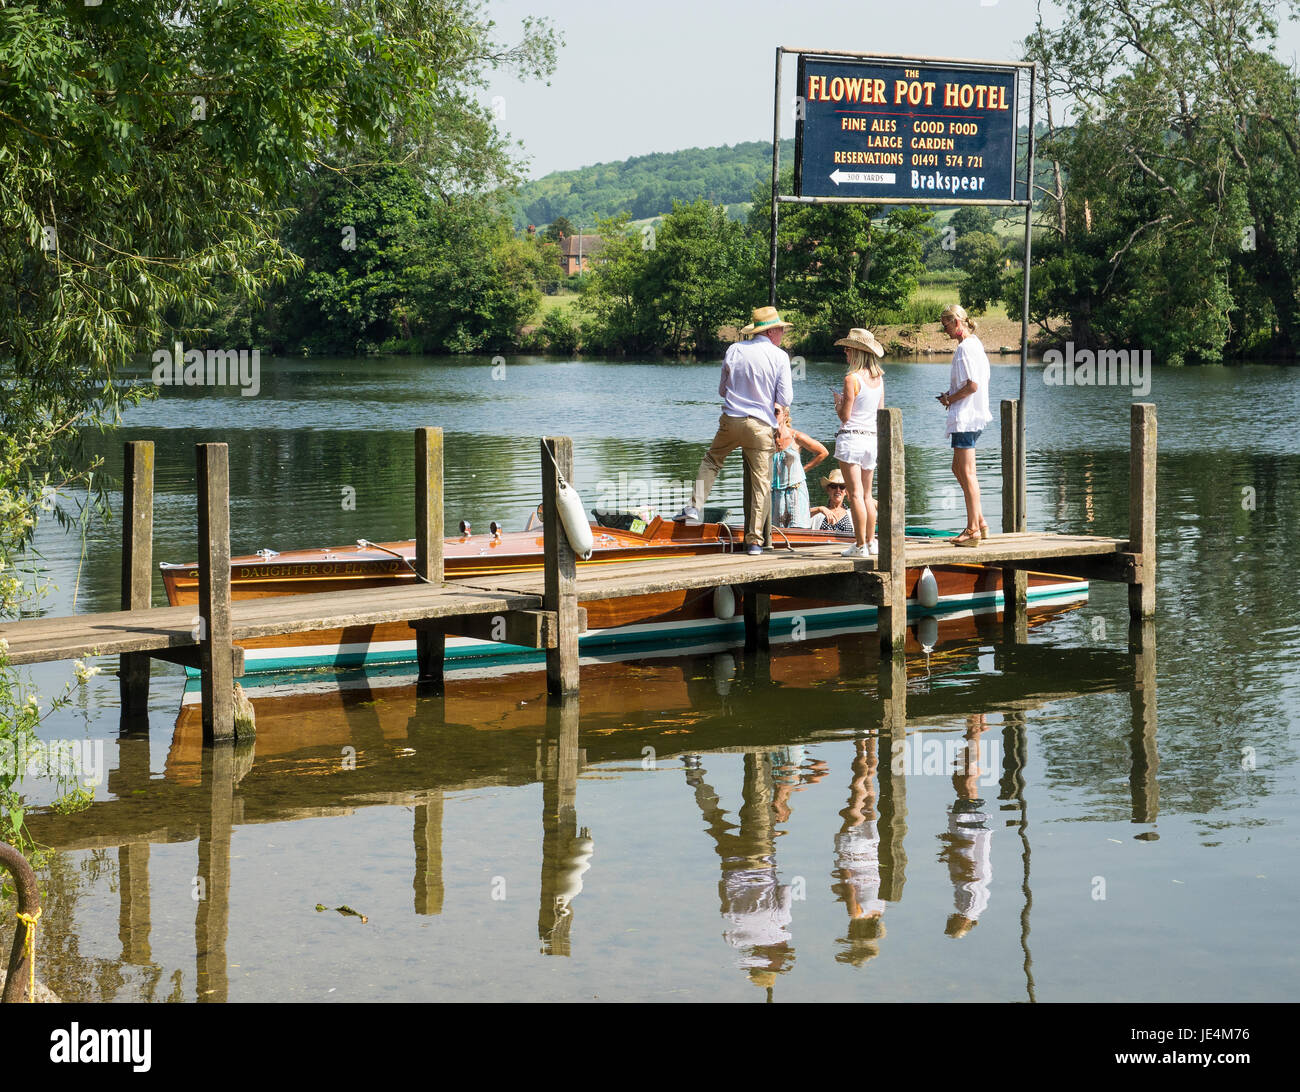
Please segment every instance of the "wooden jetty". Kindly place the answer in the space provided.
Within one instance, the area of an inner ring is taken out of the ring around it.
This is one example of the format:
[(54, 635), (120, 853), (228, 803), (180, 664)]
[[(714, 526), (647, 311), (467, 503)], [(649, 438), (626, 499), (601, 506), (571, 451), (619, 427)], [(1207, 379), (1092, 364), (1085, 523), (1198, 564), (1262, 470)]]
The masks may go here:
[(124, 720), (143, 714), (148, 702), (149, 657), (192, 666), (201, 671), (204, 735), (210, 741), (235, 736), (235, 679), (244, 669), (239, 639), (405, 620), (416, 630), (420, 680), (441, 685), (446, 635), (474, 637), (545, 650), (548, 691), (563, 698), (579, 689), (578, 633), (586, 625), (580, 602), (729, 584), (742, 589), (747, 648), (765, 646), (772, 593), (877, 605), (881, 651), (901, 660), (906, 630), (906, 567), (982, 563), (1001, 570), (1008, 618), (1023, 632), (1026, 604), (1025, 571), (1036, 570), (1127, 584), (1132, 618), (1151, 618), (1155, 607), (1156, 416), (1154, 404), (1134, 403), (1131, 408), (1129, 533), (1127, 539), (1028, 532), (1025, 509), (1025, 483), (1017, 480), (1017, 403), (1002, 401), (1003, 532), (973, 549), (949, 546), (943, 541), (905, 542), (903, 436), (899, 409), (878, 411), (879, 557), (844, 559), (835, 547), (814, 547), (750, 557), (741, 553), (638, 562), (578, 575), (576, 557), (560, 524), (555, 500), (561, 477), (572, 480), (573, 442), (567, 437), (542, 438), (544, 572), (448, 583), (443, 572), (443, 449), (441, 428), (416, 429), (416, 585), (232, 602), (227, 445), (196, 444), (198, 478), (199, 608), (151, 606), (153, 444), (127, 443), (124, 506), (122, 612), (19, 621), (0, 627), (10, 663), (23, 664), (96, 655), (119, 655)]

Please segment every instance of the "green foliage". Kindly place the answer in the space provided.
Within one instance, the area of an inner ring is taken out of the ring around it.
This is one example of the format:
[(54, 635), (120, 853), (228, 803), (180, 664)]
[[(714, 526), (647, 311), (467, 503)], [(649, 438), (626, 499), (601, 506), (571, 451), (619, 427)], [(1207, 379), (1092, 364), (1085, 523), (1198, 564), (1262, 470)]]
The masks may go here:
[(365, 164), (344, 172), (323, 172), (314, 177), (304, 196), (302, 209), (284, 235), (303, 262), (304, 270), (277, 302), (268, 334), (273, 348), (281, 351), (319, 353), (357, 352), (381, 345), (415, 347), (421, 352), (466, 352), (511, 348), (518, 328), (533, 314), (540, 296), (536, 286), (547, 270), (558, 280), (558, 259), (547, 255), (554, 247), (534, 239), (516, 237), (504, 212), (492, 198), (463, 194), (444, 199), (432, 198), (410, 165), (383, 162)]
[[(925, 241), (933, 235), (930, 210), (917, 206), (893, 206), (882, 217), (874, 206), (799, 205), (783, 207), (778, 230), (778, 297), (783, 307), (801, 315), (806, 324), (794, 332), (802, 349), (823, 350), (850, 328), (877, 325), (906, 305), (924, 268), (922, 258)], [(761, 251), (766, 254), (770, 237), (770, 180), (756, 188), (750, 218), (751, 229), (762, 241)], [(761, 268), (751, 289), (751, 297), (765, 296)]]
[[(104, 4), (0, 3), (0, 460), (0, 612), (16, 610), (11, 570), (32, 529), (44, 484), (83, 476), (72, 439), (86, 425), (112, 423), (122, 407), (145, 392), (118, 379), (127, 359), (181, 336), (251, 338), (264, 293), (287, 280), (301, 264), (279, 235), (306, 175), (323, 163), (352, 162), (380, 147), (416, 165), (444, 200), (441, 225), (446, 233), (472, 224), (471, 235), (498, 243), (494, 283), (478, 280), (476, 298), (437, 302), (448, 340), (486, 344), (536, 297), (518, 286), (528, 265), (507, 227), (461, 205), (469, 189), (509, 181), (517, 172), (485, 110), (471, 101), (485, 68), (504, 64), (534, 74), (550, 72), (557, 40), (545, 24), (528, 23), (517, 47), (500, 46), (475, 0), (372, 0), (364, 5), (306, 0), (186, 0), (113, 0)], [(319, 305), (349, 315), (353, 328), (368, 334), (397, 290), (379, 279), (350, 294), (338, 284), (319, 286)], [(20, 738), (36, 714), (0, 662), (0, 742)], [(463, 289), (463, 263), (441, 257), (426, 283)], [(21, 820), (10, 782), (4, 782), (0, 836)]]
[[(668, 214), (675, 201), (688, 204), (702, 198), (711, 204), (729, 205), (747, 201), (757, 181), (771, 175), (771, 142), (755, 141), (728, 146), (688, 149), (670, 153), (659, 153), (547, 175), (519, 186), (515, 216), (516, 225), (551, 224), (560, 219), (571, 222), (564, 233), (574, 234), (573, 222), (588, 229), (597, 220), (625, 215), (632, 221)], [(793, 149), (792, 140), (782, 142), (782, 156), (788, 161)]]
[(581, 337), (580, 324), (567, 308), (557, 308), (552, 309), (547, 313), (539, 327), (546, 352), (562, 355), (570, 355), (577, 351)]
[(565, 237), (575, 234), (576, 230), (567, 217), (560, 216), (547, 225), (543, 233), (544, 237), (551, 242), (557, 243)]
[(958, 236), (954, 257), (957, 266), (967, 273), (960, 286), (960, 302), (967, 310), (982, 314), (990, 301), (1001, 300), (1003, 293), (1004, 270), (1008, 263), (1007, 254), (1000, 241), (995, 235), (983, 232), (973, 232)]
[(1275, 4), (1263, 0), (1173, 0), (1135, 8), (1118, 0), (1104, 0), (1080, 8), (1056, 31), (1041, 27), (1026, 41), (1027, 57), (1038, 61), (1047, 76), (1042, 86), (1059, 119), (1061, 99), (1083, 104), (1071, 127), (1051, 130), (1038, 146), (1043, 162), (1061, 165), (1064, 181), (1062, 200), (1056, 201), (1052, 182), (1046, 208), (1053, 235), (1035, 247), (1034, 315), (1066, 315), (1072, 340), (1084, 346), (1104, 343), (1149, 348), (1161, 363), (1212, 360), (1272, 341), (1275, 352), (1293, 353), (1300, 338), (1300, 259), (1296, 253), (1300, 183), (1300, 83), (1267, 52), (1276, 37)]
[(955, 211), (949, 221), (949, 226), (953, 228), (958, 242), (963, 238), (975, 233), (981, 233), (991, 235), (995, 234), (995, 223), (993, 214), (988, 208), (980, 206), (962, 206)]
[(648, 225), (641, 231), (629, 231), (625, 218), (600, 224), (605, 246), (580, 296), (580, 305), (591, 320), (585, 345), (617, 352), (712, 352), (718, 344), (717, 329), (744, 314), (755, 271), (761, 260), (754, 237), (722, 207), (699, 200), (688, 205), (677, 202), (656, 228)]

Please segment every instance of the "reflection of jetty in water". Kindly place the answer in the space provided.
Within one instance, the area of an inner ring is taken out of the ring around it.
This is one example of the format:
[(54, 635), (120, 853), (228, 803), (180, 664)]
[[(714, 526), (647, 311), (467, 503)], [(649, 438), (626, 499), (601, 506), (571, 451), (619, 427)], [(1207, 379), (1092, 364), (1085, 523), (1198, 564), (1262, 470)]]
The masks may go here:
[[(990, 899), (983, 796), (993, 792), (1017, 813), (1024, 864), (1022, 938), (1031, 1000), (1024, 711), (1078, 694), (1128, 692), (1132, 706), (1131, 807), (1134, 822), (1152, 823), (1157, 815), (1154, 645), (1149, 626), (1132, 630), (1130, 653), (1021, 644), (993, 613), (947, 621), (925, 654), (881, 662), (874, 637), (807, 641), (761, 650), (584, 666), (581, 702), (547, 703), (544, 676), (536, 673), (450, 679), (440, 694), (392, 679), (354, 680), (353, 686), (256, 698), (257, 738), (248, 744), (202, 747), (198, 706), (182, 707), (162, 780), (151, 780), (148, 733), (123, 734), (108, 788), (116, 797), (74, 815), (34, 814), (28, 820), (34, 838), (55, 850), (118, 848), (122, 962), (151, 968), (149, 845), (196, 840), (204, 898), (195, 903), (196, 996), (200, 1000), (226, 1000), (232, 827), (349, 813), (370, 806), (413, 806), (414, 913), (438, 915), (444, 906), (442, 824), (444, 795), (491, 786), (542, 785), (542, 842), (538, 940), (547, 955), (569, 955), (584, 883), (598, 881), (600, 833), (579, 823), (578, 777), (593, 765), (678, 761), (720, 860), (723, 932), (752, 981), (768, 988), (795, 964), (790, 888), (778, 871), (774, 841), (791, 815), (793, 794), (818, 782), (848, 786), (841, 826), (827, 832), (830, 888), (847, 916), (835, 958), (860, 967), (881, 952), (888, 904), (901, 902), (907, 871), (907, 763), (891, 761), (913, 733), (941, 734), (964, 722), (964, 764), (954, 771), (950, 829), (942, 839), (955, 891), (949, 936), (970, 932)], [(706, 754), (742, 753), (744, 784), (738, 824), (731, 823), (708, 778)], [(805, 744), (852, 739), (852, 767), (835, 771), (802, 755)], [(1001, 714), (1000, 778), (979, 767), (979, 741), (987, 729), (983, 710)], [(1063, 612), (1046, 611), (1029, 619), (1030, 628)], [(933, 838), (941, 823), (929, 819), (924, 829)]]

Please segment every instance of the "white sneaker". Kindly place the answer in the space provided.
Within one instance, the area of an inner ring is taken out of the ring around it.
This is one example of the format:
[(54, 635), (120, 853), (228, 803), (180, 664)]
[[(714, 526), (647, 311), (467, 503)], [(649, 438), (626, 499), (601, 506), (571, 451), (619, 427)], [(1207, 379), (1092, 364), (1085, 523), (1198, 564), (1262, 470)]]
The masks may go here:
[(842, 551), (842, 556), (853, 558), (864, 558), (870, 556), (866, 545), (860, 546), (855, 544)]
[(879, 546), (878, 539), (872, 539), (868, 546), (868, 551), (871, 556), (877, 556), (879, 553)]

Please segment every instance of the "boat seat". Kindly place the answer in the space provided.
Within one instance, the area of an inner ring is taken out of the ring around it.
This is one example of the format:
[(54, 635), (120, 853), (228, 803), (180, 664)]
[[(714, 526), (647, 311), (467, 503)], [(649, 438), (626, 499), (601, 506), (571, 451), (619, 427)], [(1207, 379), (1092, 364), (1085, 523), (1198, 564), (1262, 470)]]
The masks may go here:
[[(631, 530), (633, 521), (639, 518), (636, 513), (611, 511), (593, 508), (590, 512), (597, 526), (620, 530)], [(732, 514), (730, 509), (724, 506), (704, 507), (700, 515), (704, 523), (730, 523)]]

